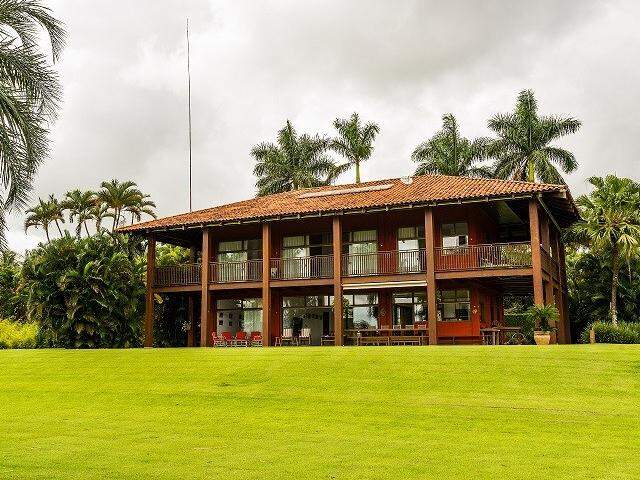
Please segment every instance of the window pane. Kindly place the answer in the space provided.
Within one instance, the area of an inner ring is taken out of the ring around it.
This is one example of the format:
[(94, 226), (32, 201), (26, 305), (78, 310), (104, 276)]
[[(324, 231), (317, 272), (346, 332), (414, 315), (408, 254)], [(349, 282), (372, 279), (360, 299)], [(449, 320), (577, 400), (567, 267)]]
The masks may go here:
[(247, 252), (242, 251), (238, 252), (231, 252), (219, 253), (217, 257), (218, 261), (223, 263), (226, 262), (243, 262), (247, 260)]
[(243, 299), (243, 308), (248, 309), (262, 308), (262, 299), (260, 298), (251, 298), (247, 299)]
[(461, 222), (463, 223), (456, 223), (455, 226), (455, 234), (458, 235), (464, 235), (464, 236), (468, 235), (468, 227), (466, 222)]
[(377, 328), (377, 307), (369, 306), (356, 306), (351, 309), (353, 317), (353, 328), (358, 329)]
[(221, 299), (217, 300), (217, 309), (240, 309), (242, 305), (242, 304), (241, 300), (237, 299)]
[(359, 242), (376, 241), (377, 237), (376, 230), (367, 230), (365, 231), (356, 231), (352, 232), (351, 239), (352, 242)]
[(444, 301), (455, 301), (456, 297), (456, 291), (454, 290), (443, 290), (439, 293), (441, 293), (441, 299)]
[(396, 304), (412, 304), (413, 302), (412, 294), (410, 293), (394, 293), (393, 296), (393, 302)]
[(468, 289), (461, 289), (456, 291), (456, 299), (459, 301), (469, 300), (470, 296), (470, 293)]
[(305, 297), (301, 296), (297, 296), (295, 297), (283, 297), (283, 307), (304, 307), (305, 305)]
[(457, 303), (456, 306), (456, 318), (460, 320), (469, 320), (469, 304), (467, 303)]
[(415, 239), (416, 237), (416, 228), (414, 227), (403, 227), (398, 229), (398, 240)]
[(454, 224), (443, 224), (442, 226), (441, 233), (443, 237), (447, 237), (455, 235), (455, 228)]
[(378, 302), (378, 297), (376, 293), (373, 293), (369, 294), (355, 294), (354, 297), (354, 304), (357, 305), (364, 305), (377, 304)]
[(255, 310), (247, 310), (243, 312), (243, 318), (240, 323), (240, 328), (249, 334), (253, 332), (262, 332), (262, 309), (257, 309)]
[(420, 248), (419, 241), (416, 239), (410, 239), (406, 240), (399, 240), (398, 243), (398, 250), (402, 251), (406, 251), (417, 250)]
[(282, 257), (286, 259), (289, 258), (299, 258), (308, 257), (309, 255), (308, 249), (304, 247), (288, 247), (283, 249), (282, 253)]
[(226, 241), (222, 242), (219, 242), (218, 249), (219, 252), (225, 252), (240, 251), (244, 250), (242, 241)]
[(247, 241), (247, 249), (250, 250), (261, 250), (262, 248), (262, 239), (251, 239)]
[(443, 315), (444, 319), (455, 319), (456, 317), (456, 304), (454, 303), (444, 303), (443, 306)]
[(284, 237), (283, 240), (283, 247), (291, 247), (302, 246), (306, 245), (306, 237), (304, 236), (291, 236), (289, 237)]
[(419, 323), (423, 323), (427, 321), (427, 310), (426, 305), (422, 304), (417, 304), (415, 305), (414, 306), (414, 322)]

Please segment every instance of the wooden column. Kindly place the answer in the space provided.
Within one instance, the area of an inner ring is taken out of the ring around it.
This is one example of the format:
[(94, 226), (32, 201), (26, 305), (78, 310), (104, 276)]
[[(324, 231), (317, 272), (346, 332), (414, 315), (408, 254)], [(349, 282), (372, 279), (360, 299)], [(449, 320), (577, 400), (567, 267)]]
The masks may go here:
[(565, 343), (571, 343), (571, 332), (569, 319), (568, 302), (568, 295), (566, 279), (566, 269), (565, 246), (560, 237), (558, 237), (557, 242), (558, 247), (557, 248), (558, 253), (557, 257), (559, 265), (559, 271), (560, 285), (559, 287), (561, 295), (561, 310), (562, 326), (564, 330), (564, 337)]
[(534, 304), (539, 305), (544, 305), (544, 297), (542, 273), (541, 247), (540, 228), (537, 200), (533, 198), (529, 200), (529, 217), (531, 244), (533, 292), (534, 294)]
[(435, 345), (438, 343), (437, 329), (437, 306), (436, 295), (437, 289), (435, 275), (435, 245), (436, 241), (435, 234), (435, 224), (433, 214), (433, 210), (430, 206), (425, 211), (425, 233), (426, 255), (426, 270), (427, 292), (427, 311), (428, 315), (429, 345)]
[[(189, 327), (187, 341), (187, 347), (193, 347), (195, 342), (195, 327), (196, 329), (195, 321), (194, 302), (194, 298), (192, 293), (188, 293), (187, 302), (188, 300), (187, 311), (188, 315)], [(190, 253), (189, 258), (191, 263), (195, 262), (196, 255), (196, 251), (195, 247), (190, 247)]]
[(146, 287), (145, 308), (145, 330), (144, 347), (153, 347), (153, 331), (154, 309), (154, 287), (155, 271), (156, 249), (156, 242), (155, 238), (152, 234), (148, 236), (147, 255)]
[(205, 227), (203, 230), (202, 239), (201, 277), (201, 331), (200, 346), (205, 347), (211, 345), (210, 331), (211, 333), (211, 298), (209, 290), (211, 251), (211, 240), (210, 229)]
[(271, 346), (273, 333), (271, 327), (272, 323), (271, 318), (273, 310), (272, 305), (272, 299), (270, 283), (270, 261), (272, 254), (271, 223), (265, 222), (262, 226), (262, 315), (262, 334), (264, 346)]
[(342, 232), (341, 217), (334, 215), (332, 223), (333, 259), (333, 294), (334, 298), (333, 311), (335, 345), (340, 346), (344, 344), (344, 327), (343, 308), (342, 273)]

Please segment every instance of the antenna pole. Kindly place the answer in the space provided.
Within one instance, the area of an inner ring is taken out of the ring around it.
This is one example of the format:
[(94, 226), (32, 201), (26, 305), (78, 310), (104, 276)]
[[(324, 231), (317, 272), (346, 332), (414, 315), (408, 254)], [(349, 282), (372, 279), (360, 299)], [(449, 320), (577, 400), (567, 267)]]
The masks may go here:
[(188, 132), (189, 154), (189, 211), (192, 212), (192, 132), (191, 109), (191, 88), (190, 65), (190, 53), (189, 30), (189, 20), (187, 17), (186, 26), (187, 52), (187, 63), (188, 85)]

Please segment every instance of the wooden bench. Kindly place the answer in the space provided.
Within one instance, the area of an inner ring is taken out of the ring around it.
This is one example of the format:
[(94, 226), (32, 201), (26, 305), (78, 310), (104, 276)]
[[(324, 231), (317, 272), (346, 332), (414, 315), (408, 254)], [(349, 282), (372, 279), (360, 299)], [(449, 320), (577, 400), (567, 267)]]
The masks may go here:
[(461, 345), (465, 344), (470, 345), (482, 345), (482, 336), (445, 336), (443, 337), (438, 337), (438, 344)]
[(389, 341), (391, 337), (385, 336), (362, 336), (357, 339), (357, 345), (390, 345)]
[(393, 345), (421, 345), (421, 340), (419, 336), (390, 336), (392, 346)]

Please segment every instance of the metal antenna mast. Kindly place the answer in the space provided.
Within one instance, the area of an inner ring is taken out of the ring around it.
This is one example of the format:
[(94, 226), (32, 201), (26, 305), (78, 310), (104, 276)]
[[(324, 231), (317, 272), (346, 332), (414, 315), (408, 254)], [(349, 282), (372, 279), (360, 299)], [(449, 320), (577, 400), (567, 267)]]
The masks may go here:
[(189, 30), (189, 20), (187, 17), (186, 26), (187, 50), (187, 63), (188, 85), (188, 132), (189, 154), (189, 211), (192, 212), (192, 142), (191, 107), (191, 88), (190, 65), (190, 53)]

